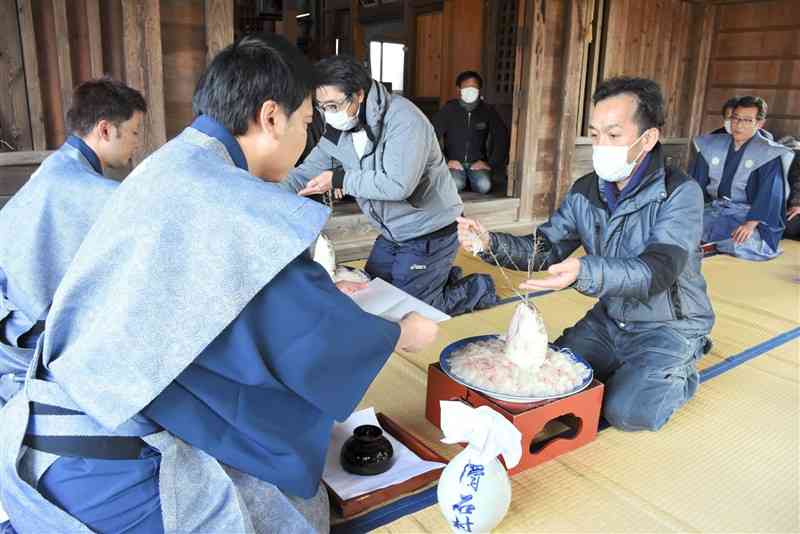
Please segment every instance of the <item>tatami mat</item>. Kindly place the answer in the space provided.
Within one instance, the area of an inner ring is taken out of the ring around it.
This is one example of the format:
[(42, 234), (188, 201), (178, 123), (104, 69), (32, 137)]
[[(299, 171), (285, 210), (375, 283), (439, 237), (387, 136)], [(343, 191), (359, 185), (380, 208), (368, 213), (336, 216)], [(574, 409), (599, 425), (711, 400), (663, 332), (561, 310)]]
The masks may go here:
[[(658, 433), (625, 433), (608, 428), (592, 444), (514, 477), (511, 511), (495, 532), (800, 532), (800, 459), (798, 370), (800, 363), (800, 340), (795, 339), (701, 385), (698, 394)], [(720, 255), (703, 261), (717, 318), (713, 332), (714, 348), (699, 364), (704, 369), (800, 325), (800, 284), (793, 279), (800, 274), (800, 243), (785, 242), (786, 253), (773, 262), (755, 264)], [(425, 371), (446, 344), (464, 337), (505, 330), (515, 305), (511, 304), (455, 318), (442, 324), (441, 334), (434, 346), (420, 354), (395, 354), (373, 384), (362, 404), (386, 412), (438, 451), (450, 457), (461, 449), (439, 443), (440, 432), (424, 419)], [(595, 301), (571, 290), (536, 297), (535, 303), (543, 313), (552, 340), (585, 314)], [(450, 529), (435, 505), (377, 529), (384, 533), (446, 532)], [(492, 272), (492, 268), (463, 255), (457, 261), (468, 272)]]

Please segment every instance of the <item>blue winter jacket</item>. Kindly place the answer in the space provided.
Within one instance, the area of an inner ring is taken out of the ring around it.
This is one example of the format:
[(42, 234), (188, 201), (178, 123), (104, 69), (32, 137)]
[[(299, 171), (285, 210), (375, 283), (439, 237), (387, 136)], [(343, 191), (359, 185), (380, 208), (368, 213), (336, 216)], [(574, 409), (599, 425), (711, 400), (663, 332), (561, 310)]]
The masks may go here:
[[(708, 334), (714, 322), (714, 313), (706, 291), (706, 283), (701, 272), (700, 242), (704, 204), (702, 191), (697, 182), (678, 169), (665, 166), (661, 145), (657, 144), (651, 152), (648, 167), (640, 183), (622, 198), (612, 214), (601, 179), (594, 173), (587, 174), (576, 181), (556, 212), (537, 231), (540, 251), (533, 262), (535, 270), (544, 270), (568, 257), (581, 245), (585, 250), (578, 278), (573, 287), (582, 294), (599, 298), (608, 316), (622, 328), (636, 331), (669, 326), (691, 337)], [(505, 267), (526, 269), (533, 249), (534, 235), (522, 236), (491, 233), (491, 249)], [(491, 261), (490, 255), (483, 254), (484, 260)]]

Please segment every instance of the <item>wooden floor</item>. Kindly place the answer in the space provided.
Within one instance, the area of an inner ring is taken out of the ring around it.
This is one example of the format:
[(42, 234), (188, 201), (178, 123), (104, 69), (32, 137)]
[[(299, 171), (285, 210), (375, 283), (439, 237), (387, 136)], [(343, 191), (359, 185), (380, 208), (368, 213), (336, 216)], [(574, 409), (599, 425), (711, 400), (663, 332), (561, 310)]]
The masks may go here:
[[(630, 433), (607, 429), (591, 444), (514, 477), (511, 509), (497, 532), (799, 532), (800, 404), (800, 340), (796, 339), (702, 384), (696, 396), (658, 433)], [(714, 348), (699, 364), (704, 369), (800, 326), (800, 243), (784, 241), (785, 254), (770, 263), (750, 263), (722, 255), (706, 259), (703, 268), (717, 317), (713, 332)], [(439, 443), (442, 434), (424, 418), (426, 370), (448, 343), (472, 335), (505, 331), (515, 304), (454, 318), (442, 324), (441, 336), (431, 349), (419, 354), (395, 354), (375, 380), (361, 405), (383, 411), (448, 458), (461, 449)], [(595, 302), (570, 290), (538, 297), (536, 301), (544, 316), (552, 339), (582, 316)], [(448, 532), (449, 528), (436, 505), (388, 524), (379, 533)], [(469, 271), (481, 266), (463, 255), (458, 262)], [(503, 278), (494, 270), (498, 283)]]

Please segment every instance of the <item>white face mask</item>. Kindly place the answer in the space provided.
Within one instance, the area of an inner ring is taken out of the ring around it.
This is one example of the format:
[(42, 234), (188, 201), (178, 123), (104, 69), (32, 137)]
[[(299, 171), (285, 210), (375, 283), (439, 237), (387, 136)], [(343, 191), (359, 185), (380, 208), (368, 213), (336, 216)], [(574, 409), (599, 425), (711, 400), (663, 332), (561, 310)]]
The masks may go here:
[(725, 119), (724, 122), (724, 127), (725, 131), (729, 134), (731, 134), (732, 130), (731, 129), (731, 120), (729, 119)]
[(347, 108), (336, 112), (325, 112), (324, 115), (326, 123), (338, 130), (343, 131), (347, 131), (351, 130), (357, 126), (359, 121), (358, 114), (351, 116), (347, 113)]
[(472, 87), (468, 87), (460, 90), (461, 99), (467, 104), (471, 104), (477, 101), (479, 97), (480, 92), (478, 88)]
[(631, 147), (635, 145), (642, 137), (644, 133), (630, 145), (626, 146), (594, 145), (592, 157), (594, 170), (601, 179), (610, 182), (618, 182), (629, 177), (636, 165), (637, 161), (644, 151), (643, 148), (631, 163), (627, 161), (628, 153)]

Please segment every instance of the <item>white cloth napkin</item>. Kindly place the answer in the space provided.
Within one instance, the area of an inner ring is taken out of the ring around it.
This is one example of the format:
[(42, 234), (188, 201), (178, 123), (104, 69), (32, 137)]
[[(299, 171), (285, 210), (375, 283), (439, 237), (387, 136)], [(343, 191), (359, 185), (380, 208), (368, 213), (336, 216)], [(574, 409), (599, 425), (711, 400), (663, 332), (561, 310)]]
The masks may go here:
[(442, 442), (449, 444), (466, 442), (473, 448), (483, 462), (488, 462), (501, 454), (506, 464), (507, 468), (511, 469), (517, 465), (521, 458), (521, 433), (510, 421), (488, 406), (473, 408), (459, 401), (440, 401), (441, 417), (441, 428), (444, 435)]
[(436, 469), (444, 467), (443, 463), (422, 460), (406, 446), (384, 431), (384, 436), (388, 438), (392, 445), (394, 452), (390, 469), (382, 474), (370, 476), (354, 475), (343, 470), (340, 461), (340, 455), (343, 444), (352, 434), (354, 429), (358, 426), (367, 424), (379, 426), (373, 407), (353, 413), (345, 422), (335, 424), (332, 433), (331, 442), (327, 455), (322, 479), (343, 499), (348, 499), (403, 482), (423, 473)]

